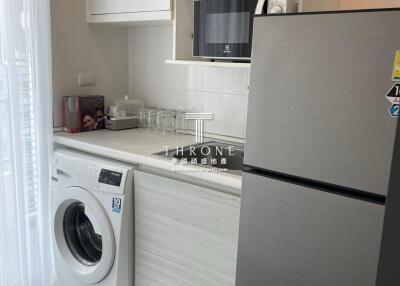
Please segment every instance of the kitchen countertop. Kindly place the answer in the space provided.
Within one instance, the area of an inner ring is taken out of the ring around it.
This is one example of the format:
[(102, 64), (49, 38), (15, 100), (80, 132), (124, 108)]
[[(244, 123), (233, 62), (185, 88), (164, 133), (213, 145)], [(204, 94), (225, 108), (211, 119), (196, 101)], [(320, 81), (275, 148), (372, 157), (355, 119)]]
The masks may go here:
[(195, 137), (191, 135), (169, 133), (162, 135), (159, 131), (144, 129), (131, 129), (118, 131), (103, 130), (81, 133), (72, 134), (64, 132), (54, 133), (54, 143), (67, 147), (137, 165), (141, 168), (154, 168), (161, 171), (170, 172), (194, 183), (207, 184), (221, 190), (237, 195), (241, 194), (242, 177), (226, 173), (211, 172), (211, 170), (203, 167), (187, 165), (188, 166), (180, 166), (173, 163), (172, 160), (152, 154), (165, 150), (166, 145), (174, 149), (177, 146), (187, 146), (195, 143)]

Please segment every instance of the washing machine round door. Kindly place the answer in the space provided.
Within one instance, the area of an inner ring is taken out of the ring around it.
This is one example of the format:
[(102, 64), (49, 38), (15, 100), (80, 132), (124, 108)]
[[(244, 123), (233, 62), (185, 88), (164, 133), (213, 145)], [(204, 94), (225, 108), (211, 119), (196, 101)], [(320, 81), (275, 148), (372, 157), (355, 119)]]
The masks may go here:
[(75, 187), (71, 187), (59, 192), (58, 192), (53, 202), (53, 236), (63, 264), (63, 268), (70, 272), (77, 280), (86, 284), (94, 284), (102, 280), (106, 277), (113, 265), (115, 254), (115, 240), (113, 230), (108, 216), (100, 202), (88, 191), (82, 188)]

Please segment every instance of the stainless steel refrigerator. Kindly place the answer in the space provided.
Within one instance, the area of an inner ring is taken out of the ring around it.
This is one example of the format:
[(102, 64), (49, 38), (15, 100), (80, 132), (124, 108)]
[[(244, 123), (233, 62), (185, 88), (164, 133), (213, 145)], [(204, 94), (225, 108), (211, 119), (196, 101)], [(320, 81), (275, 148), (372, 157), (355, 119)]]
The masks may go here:
[(391, 103), (385, 96), (393, 86), (392, 75), (396, 51), (400, 49), (400, 10), (391, 10), (259, 16), (255, 20), (243, 186), (236, 286), (376, 286), (379, 269), (380, 276), (378, 284), (388, 286), (389, 277), (398, 275), (389, 267), (398, 253), (400, 241), (394, 242), (394, 237), (399, 238), (400, 221), (389, 217), (398, 212), (400, 205), (398, 195), (400, 189), (395, 177), (400, 177), (399, 152), (394, 146), (398, 119), (389, 113)]

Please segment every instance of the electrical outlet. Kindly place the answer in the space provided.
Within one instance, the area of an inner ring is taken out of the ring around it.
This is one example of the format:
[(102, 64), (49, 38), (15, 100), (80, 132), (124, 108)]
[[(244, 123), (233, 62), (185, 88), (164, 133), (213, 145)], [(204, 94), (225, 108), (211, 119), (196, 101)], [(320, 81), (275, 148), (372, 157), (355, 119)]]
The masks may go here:
[(78, 78), (80, 88), (81, 87), (87, 87), (96, 86), (96, 76), (94, 73), (88, 72), (86, 73), (79, 73)]

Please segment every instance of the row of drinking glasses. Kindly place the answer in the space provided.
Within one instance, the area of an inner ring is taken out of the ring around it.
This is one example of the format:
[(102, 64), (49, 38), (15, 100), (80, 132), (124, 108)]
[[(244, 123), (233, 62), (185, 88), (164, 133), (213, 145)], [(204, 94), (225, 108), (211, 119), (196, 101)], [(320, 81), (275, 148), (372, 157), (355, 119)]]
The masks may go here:
[(167, 132), (180, 132), (185, 133), (185, 116), (186, 112), (179, 110), (171, 110), (155, 108), (151, 107), (148, 107), (140, 110), (140, 127), (145, 128), (154, 129), (163, 131), (163, 133)]

